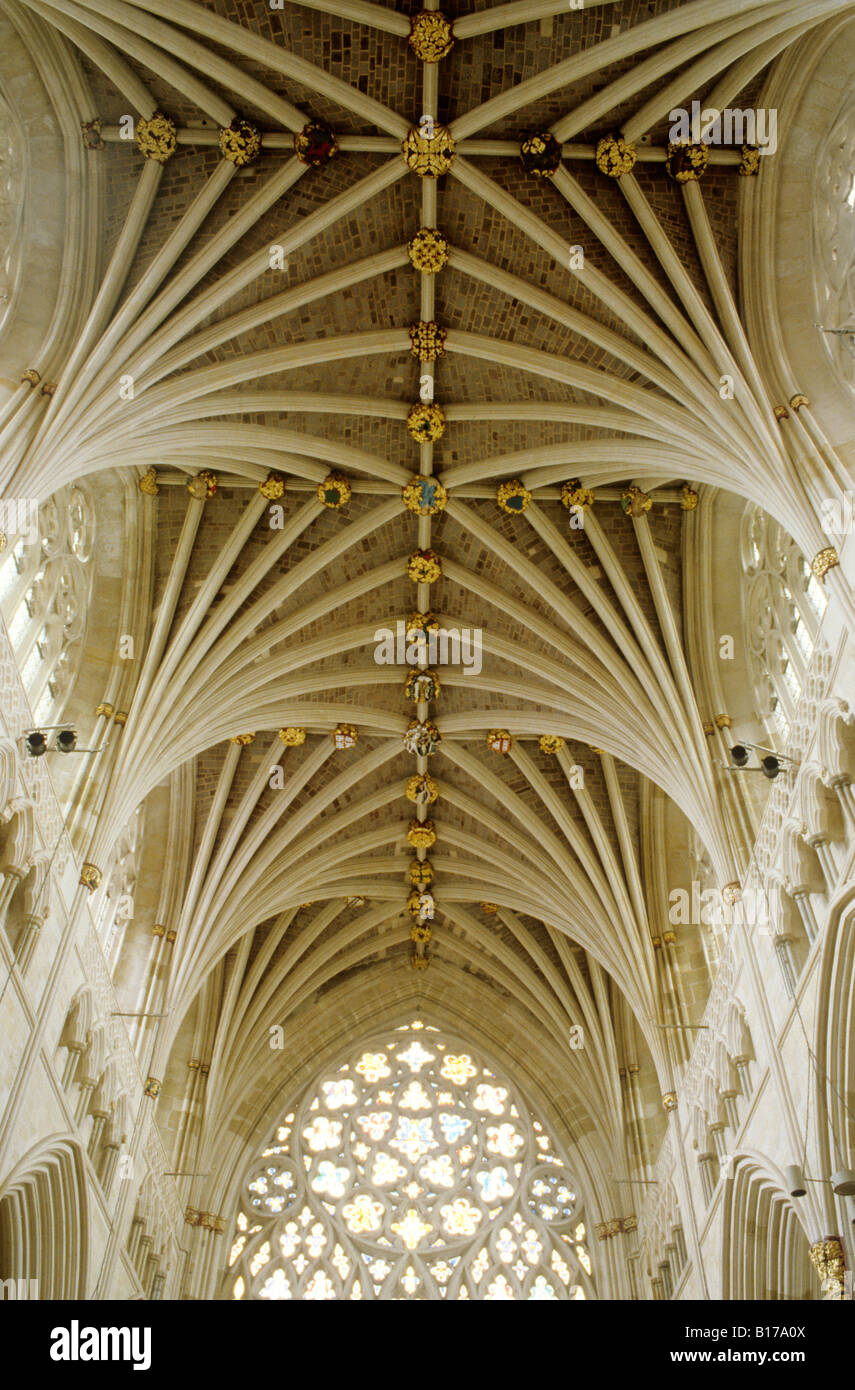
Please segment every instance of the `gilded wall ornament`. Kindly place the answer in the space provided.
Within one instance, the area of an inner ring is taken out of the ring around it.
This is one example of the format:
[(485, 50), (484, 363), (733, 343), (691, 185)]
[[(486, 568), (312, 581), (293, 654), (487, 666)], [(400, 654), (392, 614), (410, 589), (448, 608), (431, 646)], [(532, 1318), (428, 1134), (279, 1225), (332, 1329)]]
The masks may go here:
[(431, 611), (426, 612), (414, 611), (408, 615), (406, 621), (405, 634), (407, 641), (416, 641), (421, 638), (427, 638), (428, 634), (439, 630), (439, 622)]
[(679, 183), (698, 181), (707, 169), (709, 161), (709, 150), (704, 143), (678, 142), (668, 142), (665, 166), (670, 177)]
[(121, 710), (117, 710), (114, 715), (114, 724), (121, 726), (126, 724), (129, 712)]
[(255, 732), (249, 732), (230, 737), (229, 742), (235, 745), (242, 746), (249, 746), (254, 740), (255, 736)]
[(737, 881), (733, 881), (723, 886), (721, 892), (723, 901), (726, 905), (731, 906), (742, 900), (742, 891), (741, 884)]
[(411, 343), (411, 353), (423, 362), (432, 362), (444, 354), (447, 330), (432, 320), (420, 320), (409, 328), (409, 335)]
[(546, 754), (553, 755), (558, 753), (565, 745), (565, 741), (561, 736), (546, 734), (539, 737), (539, 746), (541, 751)]
[(678, 1105), (677, 1094), (675, 1090), (662, 1094), (662, 1101), (664, 1109), (668, 1112), (676, 1110)]
[(454, 44), (453, 25), (440, 10), (422, 10), (411, 17), (408, 43), (419, 60), (430, 64), (438, 62), (447, 56)]
[(281, 742), (287, 747), (292, 747), (301, 746), (306, 740), (307, 732), (305, 728), (294, 726), (289, 726), (284, 728), (280, 728), (278, 732), (278, 736)]
[(594, 504), (594, 493), (592, 489), (583, 486), (577, 477), (566, 481), (562, 486), (561, 495), (561, 502), (566, 509), (576, 511), (585, 511)]
[(294, 145), (295, 153), (300, 161), (307, 166), (316, 167), (323, 164), (336, 155), (339, 149), (335, 135), (325, 123), (310, 121), (294, 137)]
[(599, 140), (595, 153), (595, 163), (598, 170), (605, 175), (616, 179), (631, 172), (637, 160), (637, 149), (635, 144), (626, 140), (620, 134), (609, 134)]
[(832, 568), (839, 566), (839, 556), (834, 546), (828, 546), (820, 550), (814, 557), (811, 563), (811, 569), (814, 576), (823, 583), (826, 575)]
[(262, 135), (260, 130), (254, 123), (236, 116), (229, 126), (219, 131), (219, 145), (222, 156), (237, 167), (243, 167), (254, 163), (262, 151)]
[(403, 737), (405, 751), (421, 756), (432, 756), (441, 741), (441, 736), (436, 726), (430, 721), (412, 720), (409, 725)]
[(93, 120), (81, 123), (83, 144), (87, 150), (99, 150), (105, 148), (105, 142), (102, 136), (102, 120), (96, 116)]
[(416, 774), (407, 779), (405, 790), (405, 794), (408, 800), (418, 805), (427, 805), (432, 804), (437, 800), (439, 793), (438, 785), (434, 778), (425, 774)]
[(773, 407), (775, 417), (778, 422), (789, 418), (789, 411), (782, 405), (777, 405)]
[(150, 119), (141, 118), (137, 121), (136, 134), (136, 143), (141, 153), (148, 159), (163, 164), (173, 155), (177, 147), (177, 128), (174, 121), (161, 111), (156, 111)]
[(112, 717), (114, 710), (113, 705), (107, 702), (100, 702), (95, 711), (96, 717), (104, 717), (108, 718)]
[(513, 740), (509, 732), (504, 729), (494, 729), (489, 731), (486, 741), (488, 749), (503, 755), (507, 755), (510, 752), (513, 745)]
[(699, 495), (697, 491), (691, 487), (688, 483), (683, 483), (681, 490), (681, 496), (680, 505), (682, 510), (689, 511), (696, 509), (699, 501)]
[(413, 669), (407, 675), (404, 689), (405, 697), (417, 703), (437, 700), (441, 690), (441, 683), (435, 671), (428, 669), (423, 670)]
[(803, 407), (810, 407), (810, 401), (808, 397), (802, 393), (796, 393), (790, 398), (789, 405), (796, 413)]
[(356, 727), (351, 724), (345, 723), (339, 723), (331, 733), (330, 736), (336, 749), (341, 750), (351, 749), (358, 742), (358, 731)]
[(414, 859), (410, 861), (408, 872), (410, 883), (417, 887), (427, 887), (433, 882), (434, 874), (433, 868), (429, 860), (422, 860)]
[(435, 477), (418, 475), (414, 477), (403, 489), (402, 494), (404, 503), (408, 510), (420, 516), (434, 515), (444, 510), (447, 504), (447, 490)]
[(408, 245), (408, 255), (414, 268), (426, 274), (435, 274), (447, 264), (449, 256), (448, 242), (444, 235), (436, 229), (424, 227), (418, 230)]
[(139, 478), (138, 486), (141, 493), (148, 496), (155, 496), (159, 494), (160, 489), (157, 480), (157, 473), (155, 467), (150, 467), (143, 476)]
[(80, 885), (86, 888), (89, 892), (93, 892), (100, 886), (102, 878), (102, 871), (94, 864), (86, 861), (82, 866), (79, 881)]
[(330, 509), (339, 509), (343, 507), (349, 502), (351, 495), (351, 485), (347, 478), (338, 473), (332, 473), (317, 487), (317, 496), (322, 505)]
[(531, 493), (518, 478), (502, 482), (497, 489), (497, 504), (502, 511), (511, 515), (518, 514), (526, 510), (531, 500)]
[(422, 822), (411, 820), (406, 834), (407, 842), (415, 849), (429, 848), (435, 844), (437, 838), (433, 822), (429, 819)]
[(422, 402), (413, 406), (408, 413), (406, 422), (408, 431), (416, 442), (421, 443), (432, 442), (441, 438), (445, 430), (445, 416), (440, 406), (435, 403), (428, 403)]
[(745, 177), (758, 176), (760, 167), (760, 152), (758, 146), (743, 144), (741, 148), (741, 158), (737, 175)]
[(434, 920), (436, 908), (435, 900), (432, 893), (427, 890), (411, 892), (407, 902), (407, 908), (410, 914), (421, 922), (426, 922)]
[(426, 971), (429, 967), (431, 958), (427, 954), (420, 956), (414, 954), (411, 958), (411, 967), (417, 971)]
[(843, 1300), (845, 1289), (845, 1261), (843, 1248), (840, 1236), (830, 1235), (810, 1245), (809, 1256), (821, 1282), (823, 1300)]
[(557, 171), (561, 162), (561, 145), (549, 131), (529, 134), (521, 143), (520, 149), (521, 161), (525, 171), (539, 177), (552, 177)]
[(492, 902), (483, 901), (479, 903), (480, 910), (487, 915), (496, 915), (499, 909), (497, 904)]
[(145, 1082), (144, 1093), (145, 1097), (156, 1099), (160, 1094), (162, 1087), (162, 1080), (150, 1075)]
[(187, 488), (193, 498), (197, 500), (205, 500), (211, 498), (218, 491), (218, 479), (217, 474), (209, 470), (202, 470), (187, 482)]
[(414, 923), (410, 930), (410, 938), (415, 944), (426, 945), (430, 943), (432, 936), (432, 928), (426, 923)]
[(278, 500), (284, 495), (286, 484), (286, 478), (279, 472), (271, 470), (263, 481), (259, 483), (259, 490), (262, 496), (269, 500)]
[(621, 507), (625, 514), (635, 518), (639, 517), (651, 510), (652, 498), (636, 486), (631, 485), (622, 492), (620, 502)]
[(21, 384), (27, 384), (34, 388), (41, 380), (41, 373), (36, 369), (26, 369), (21, 378)]
[(438, 557), (431, 549), (415, 551), (409, 558), (407, 564), (407, 572), (410, 579), (417, 583), (433, 583), (441, 577), (441, 563)]
[(403, 141), (401, 147), (404, 160), (409, 170), (420, 177), (436, 178), (447, 173), (452, 165), (455, 155), (455, 143), (450, 131), (447, 127), (435, 123), (433, 136), (429, 138), (420, 133), (419, 128), (412, 128)]

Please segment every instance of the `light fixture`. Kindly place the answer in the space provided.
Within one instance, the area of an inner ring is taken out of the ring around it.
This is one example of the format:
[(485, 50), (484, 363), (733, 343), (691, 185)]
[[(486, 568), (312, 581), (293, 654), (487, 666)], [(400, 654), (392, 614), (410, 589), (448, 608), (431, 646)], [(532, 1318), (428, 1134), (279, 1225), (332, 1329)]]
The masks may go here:
[[(760, 772), (771, 782), (777, 778), (781, 770), (781, 761), (797, 766), (797, 761), (782, 754), (776, 754), (771, 750), (759, 745), (755, 745), (746, 741), (746, 743), (732, 746), (729, 750), (729, 755), (732, 765), (723, 769), (729, 772), (739, 771), (752, 772)], [(760, 759), (759, 766), (755, 767), (748, 766), (750, 758), (749, 748), (765, 756)]]
[[(64, 754), (75, 753), (90, 753), (101, 752), (100, 748), (78, 748), (77, 743), (78, 735), (73, 726), (65, 725), (45, 726), (30, 731), (23, 736), (24, 742), (28, 756), (35, 758), (43, 756), (47, 752), (56, 751)], [(46, 735), (49, 731), (55, 733), (55, 738), (49, 748)]]
[(835, 328), (827, 328), (816, 322), (815, 327), (824, 333), (840, 337), (851, 355), (855, 356), (855, 328), (846, 326)]
[(789, 1165), (784, 1168), (785, 1184), (790, 1196), (794, 1198), (800, 1198), (806, 1196), (806, 1187), (801, 1167), (798, 1165)]
[(830, 1181), (835, 1195), (844, 1197), (855, 1196), (855, 1173), (850, 1169), (841, 1169), (832, 1174)]

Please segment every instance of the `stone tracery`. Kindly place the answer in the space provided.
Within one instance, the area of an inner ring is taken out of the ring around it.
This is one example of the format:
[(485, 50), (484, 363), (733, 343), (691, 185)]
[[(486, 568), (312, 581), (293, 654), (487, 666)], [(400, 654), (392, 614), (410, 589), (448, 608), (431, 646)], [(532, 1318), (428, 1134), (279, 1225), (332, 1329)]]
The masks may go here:
[[(122, 1051), (127, 1102), (183, 1118), (167, 1136), (190, 1232), (173, 1227), (177, 1202), (155, 1142), (138, 1196), (119, 1194), (104, 1268), (115, 1269), (121, 1229), (140, 1288), (177, 1290), (177, 1234), (192, 1241), (193, 1266), (180, 1286), (212, 1292), (223, 1270), (222, 1232), (240, 1162), (220, 1141), (248, 1091), (277, 1089), (264, 1047), (281, 1008), (294, 1037), (329, 992), (348, 1009), (363, 977), (444, 992), (462, 1018), (478, 998), (471, 1056), (498, 998), (562, 1093), (561, 1148), (585, 1135), (583, 1175), (598, 1237), (634, 1248), (635, 1216), (616, 1217), (625, 1172), (650, 1173), (658, 1150), (667, 1203), (641, 1227), (653, 1294), (670, 1297), (684, 1278), (708, 1294), (694, 1210), (679, 1211), (669, 1124), (696, 1136), (702, 1158), (737, 1140), (742, 1115), (720, 1050), (683, 1073), (691, 1046), (677, 1032), (699, 1026), (711, 976), (727, 982), (743, 920), (715, 921), (715, 947), (663, 926), (668, 884), (661, 802), (692, 826), (695, 875), (737, 904), (740, 880), (760, 869), (785, 884), (811, 928), (788, 963), (793, 987), (841, 880), (824, 790), (852, 813), (841, 714), (826, 707), (833, 658), (817, 638), (823, 596), (848, 612), (840, 566), (809, 567), (826, 549), (821, 500), (845, 476), (799, 392), (777, 398), (742, 339), (732, 261), (713, 235), (711, 181), (742, 171), (744, 152), (711, 150), (707, 160), (645, 141), (690, 78), (708, 35), (697, 7), (670, 8), (599, 43), (579, 46), (477, 105), (441, 112), (437, 71), (502, 22), (489, 8), (456, 19), (413, 26), (422, 106), (450, 123), (422, 136), (408, 103), (378, 87), (377, 97), (208, 7), (153, 1), (112, 7), (135, 67), (110, 45), (109, 81), (90, 73), (100, 99), (134, 105), (139, 141), (123, 151), (113, 121), (78, 110), (89, 170), (106, 150), (136, 160), (98, 314), (80, 290), (79, 334), (57, 352), (57, 386), (29, 365), (3, 416), (11, 482), (40, 496), (51, 542), (56, 507), (74, 510), (60, 564), (24, 573), (25, 548), (6, 558), (7, 599), (34, 718), (47, 722), (71, 693), (88, 602), (85, 497), (95, 473), (132, 469), (140, 487), (125, 515), (144, 586), (121, 601), (144, 634), (141, 657), (97, 708), (110, 742), (75, 830), (96, 910), (163, 851), (160, 891), (108, 938), (115, 979), (144, 1019), (130, 1028), (141, 1064), (156, 1041), (151, 1076)], [(747, 499), (748, 641), (757, 664), (758, 710), (782, 744), (811, 759), (772, 793), (753, 860), (750, 810), (721, 788), (714, 753), (731, 728), (710, 670), (688, 653), (690, 546), (702, 568), (710, 552), (698, 539), (713, 487)], [(383, 671), (369, 659), (375, 623), (427, 608), (485, 628), (485, 673)], [(499, 1251), (497, 1231), (481, 1283), (400, 1262), (394, 1296), (567, 1296), (571, 1288), (631, 1290), (629, 1270), (572, 1285), (551, 1262), (516, 1273)], [(291, 1294), (349, 1296), (357, 1260), (340, 1210), (316, 1211), (317, 1155), (290, 1241), (326, 1240), (339, 1262), (297, 1271)], [(295, 1264), (271, 1274), (246, 1210), (243, 1297), (285, 1288)], [(357, 22), (406, 52), (409, 20), (352, 2)], [(631, 113), (621, 136), (600, 137), (612, 107), (667, 77), (668, 85)], [(151, 88), (139, 42), (161, 55), (173, 106)], [(8, 892), (33, 868), (30, 842), (3, 868)], [(727, 1177), (710, 1162), (698, 1211), (720, 1199)], [(594, 97), (576, 92), (599, 68), (628, 62)], [(417, 1228), (406, 1210), (388, 1213), (390, 1242)], [(285, 76), (299, 109), (246, 67)], [(218, 1154), (209, 1188), (193, 1167), (198, 1149)], [(541, 103), (531, 141), (514, 124), (531, 104)], [(157, 841), (128, 835), (141, 804)], [(716, 34), (708, 80), (732, 61)], [(750, 81), (765, 49), (725, 78)], [(732, 375), (739, 389), (723, 412), (719, 384)], [(738, 12), (729, 18), (736, 39), (758, 16)], [(99, 1181), (113, 1194), (111, 1166), (99, 1149)], [(75, 22), (99, 32), (93, 6), (83, 6)], [(102, 972), (100, 1013), (115, 1013)], [(331, 252), (340, 224), (355, 241)], [(660, 44), (682, 34), (681, 59)], [(198, 181), (179, 195), (181, 167)]]
[(417, 1021), (367, 1044), (359, 1057), (329, 1070), (294, 1111), (286, 1115), (244, 1182), (229, 1261), (231, 1297), (272, 1299), (377, 1298), (532, 1300), (584, 1299), (592, 1273), (583, 1211), (566, 1166), (540, 1122), (530, 1118), (527, 1106), (479, 1059), (457, 1048), (436, 1028)]

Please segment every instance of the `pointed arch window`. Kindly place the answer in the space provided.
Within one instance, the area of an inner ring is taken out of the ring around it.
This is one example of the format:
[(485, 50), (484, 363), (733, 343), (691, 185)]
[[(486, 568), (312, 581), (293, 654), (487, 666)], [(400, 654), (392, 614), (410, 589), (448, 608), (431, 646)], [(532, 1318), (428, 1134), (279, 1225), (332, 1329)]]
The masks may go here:
[(361, 1300), (570, 1300), (595, 1296), (584, 1212), (566, 1160), (519, 1093), (475, 1051), (417, 1020), (355, 1050), (340, 1066), (325, 1070), (274, 1130), (267, 1146), (244, 1177), (223, 1293), (233, 1299)]
[(757, 713), (780, 742), (786, 742), (793, 721), (826, 604), (826, 596), (796, 544), (783, 528), (760, 508), (748, 506), (744, 512), (742, 529), (743, 609), (747, 645), (752, 671)]
[(75, 679), (83, 649), (93, 578), (92, 560), (95, 540), (95, 510), (86, 486), (78, 482), (62, 489), (41, 504), (18, 501), (16, 513), (22, 532), (0, 563), (0, 607), (36, 721), (46, 723), (58, 716)]

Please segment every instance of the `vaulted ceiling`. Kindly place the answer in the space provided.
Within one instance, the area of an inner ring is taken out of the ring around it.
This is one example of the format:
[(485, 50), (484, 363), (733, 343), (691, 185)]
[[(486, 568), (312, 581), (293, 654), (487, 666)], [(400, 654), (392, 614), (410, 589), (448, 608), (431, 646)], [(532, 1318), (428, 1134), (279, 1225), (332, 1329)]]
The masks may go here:
[[(22, 33), (41, 41), (43, 77), (56, 91), (68, 153), (69, 281), (42, 376), (57, 388), (26, 399), (6, 450), (6, 487), (40, 497), (73, 478), (130, 469), (142, 487), (127, 546), (141, 557), (118, 628), (137, 635), (138, 661), (115, 665), (115, 705), (130, 710), (85, 857), (102, 864), (134, 808), (168, 782), (157, 920), (177, 931), (158, 1052), (210, 1057), (209, 1133), (270, 1103), (269, 1026), (286, 1024), (295, 1049), (324, 1009), (324, 1029), (370, 999), (424, 999), (504, 1042), (561, 1102), (569, 1133), (588, 1135), (603, 1164), (625, 1144), (618, 1071), (647, 1047), (664, 1088), (672, 1058), (661, 1040), (662, 976), (651, 940), (663, 926), (666, 827), (684, 816), (706, 848), (719, 887), (739, 878), (704, 726), (713, 716), (687, 657), (687, 552), (717, 487), (764, 505), (812, 556), (823, 542), (740, 323), (737, 224), (756, 182), (743, 150), (713, 146), (701, 181), (665, 170), (672, 107), (752, 105), (770, 61), (798, 36), (840, 10), (839, 0), (692, 0), (688, 3), (446, 5), (455, 43), (437, 62), (421, 38), (444, 34), (410, 5), (318, 0), (275, 8), (257, 0), (13, 0), (8, 12)], [(375, 661), (376, 633), (417, 611), (483, 635), (483, 669), (441, 666), (439, 696), (417, 705), (405, 694), (406, 667)], [(408, 865), (429, 858), (437, 907), (429, 939), (413, 941)], [(446, 505), (426, 516), (406, 508), (401, 491), (417, 476), (441, 482)], [(408, 167), (401, 145), (426, 114), (438, 129), (414, 151), (433, 166), (426, 177)], [(404, 748), (410, 720), (433, 721), (442, 740), (429, 758)], [(404, 795), (410, 776), (433, 777), (438, 798), (420, 809)], [(415, 551), (433, 551), (442, 573), (430, 584), (409, 577)], [(520, 158), (521, 141), (549, 133), (542, 173)], [(436, 843), (418, 851), (406, 839), (411, 820), (432, 820)], [(318, 487), (333, 473), (348, 480), (339, 508)], [(500, 485), (519, 481), (524, 509), (496, 500)], [(337, 749), (330, 733), (341, 723), (357, 729), (356, 746)], [(572, 479), (583, 489), (577, 512), (561, 501)], [(509, 752), (487, 747), (495, 729), (510, 734)], [(570, 1028), (583, 1024), (587, 1048), (573, 1048)]]

